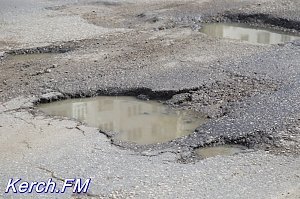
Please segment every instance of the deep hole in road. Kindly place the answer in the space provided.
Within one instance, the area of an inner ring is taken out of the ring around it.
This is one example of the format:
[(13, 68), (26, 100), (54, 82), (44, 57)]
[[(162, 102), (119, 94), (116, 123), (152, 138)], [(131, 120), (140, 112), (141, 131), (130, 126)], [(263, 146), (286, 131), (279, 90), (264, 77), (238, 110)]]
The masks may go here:
[(214, 146), (209, 147), (199, 148), (195, 150), (195, 153), (202, 158), (206, 158), (218, 156), (228, 156), (237, 154), (242, 152), (248, 149), (247, 147), (240, 145), (229, 145), (230, 144), (226, 145)]
[(90, 126), (98, 128), (102, 131), (111, 133), (114, 138), (121, 141), (130, 142), (142, 145), (162, 143), (193, 133), (196, 128), (207, 122), (207, 117), (197, 112), (189, 110), (183, 110), (173, 109), (168, 106), (156, 101), (149, 100), (147, 101), (138, 99), (134, 97), (126, 97), (98, 96), (100, 97), (72, 99), (39, 105), (38, 108), (42, 111), (50, 115), (57, 116), (62, 116), (75, 119), (85, 123)]
[(223, 38), (244, 41), (253, 44), (276, 44), (288, 42), (300, 39), (300, 36), (287, 32), (280, 31), (267, 28), (260, 28), (251, 26), (247, 24), (237, 23), (210, 23), (212, 24), (207, 24), (202, 27), (200, 31), (212, 37)]
[(42, 60), (52, 58), (50, 57), (54, 56), (58, 54), (50, 53), (39, 53), (35, 54), (25, 54), (11, 55), (7, 57), (7, 61), (8, 60), (21, 63), (25, 62), (36, 61), (40, 61)]

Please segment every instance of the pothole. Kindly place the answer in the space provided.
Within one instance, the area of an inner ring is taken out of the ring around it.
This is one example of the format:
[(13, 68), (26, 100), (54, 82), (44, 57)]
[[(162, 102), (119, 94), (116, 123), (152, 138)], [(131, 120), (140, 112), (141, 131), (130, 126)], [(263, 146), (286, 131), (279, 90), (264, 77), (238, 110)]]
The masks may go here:
[(250, 25), (238, 23), (212, 23), (204, 26), (200, 31), (208, 35), (213, 37), (230, 39), (244, 41), (253, 44), (276, 44), (288, 42), (300, 39), (300, 37), (296, 35), (289, 33), (266, 28), (259, 28), (250, 26)]
[(26, 62), (34, 60), (43, 60), (49, 58), (50, 58), (54, 55), (57, 55), (53, 53), (39, 53), (37, 54), (25, 54), (11, 55), (7, 57), (7, 61), (8, 60), (16, 62)]
[(90, 126), (96, 127), (105, 132), (111, 133), (115, 139), (122, 141), (135, 143), (141, 145), (161, 143), (167, 142), (180, 137), (193, 133), (196, 128), (207, 121), (206, 117), (193, 111), (187, 110), (175, 110), (167, 106), (155, 101), (145, 101), (137, 99), (133, 97), (98, 97), (82, 99), (74, 99), (54, 102), (47, 104), (41, 104), (38, 108), (49, 115), (60, 116), (76, 119), (85, 123)]
[(243, 152), (245, 152), (248, 148), (244, 146), (240, 145), (222, 145), (220, 146), (216, 146), (200, 148), (195, 150), (195, 153), (202, 158), (206, 158), (218, 156), (229, 156), (237, 154)]

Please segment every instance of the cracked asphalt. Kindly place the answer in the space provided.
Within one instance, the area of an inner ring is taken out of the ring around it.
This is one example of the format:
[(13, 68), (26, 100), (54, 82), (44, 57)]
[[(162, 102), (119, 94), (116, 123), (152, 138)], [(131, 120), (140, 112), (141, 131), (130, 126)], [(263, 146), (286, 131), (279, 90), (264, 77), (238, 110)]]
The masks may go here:
[[(204, 23), (220, 21), (248, 23), (257, 26), (278, 29), (300, 35), (300, 4), (298, 0), (228, 0), (224, 1), (206, 0), (193, 1), (127, 0), (106, 1), (56, 0), (23, 1), (22, 0), (0, 1), (0, 176), (0, 198), (280, 198), (300, 198), (300, 86), (300, 41), (274, 45), (254, 45), (243, 42), (210, 37), (198, 31)], [(208, 115), (210, 121), (196, 129), (191, 135), (158, 145), (138, 146), (128, 143), (121, 143), (91, 127), (67, 118), (47, 116), (36, 109), (36, 103), (74, 97), (88, 97), (97, 95), (130, 95), (157, 100), (178, 109), (192, 109)], [(60, 185), (64, 179), (73, 177), (92, 178), (92, 183), (87, 195), (73, 195), (69, 193), (58, 195), (45, 194), (7, 195), (4, 191), (9, 178), (21, 178), (28, 181), (44, 181), (51, 177)], [(193, 150), (202, 147), (222, 144), (241, 144), (250, 148), (246, 153), (202, 159), (195, 157)]]

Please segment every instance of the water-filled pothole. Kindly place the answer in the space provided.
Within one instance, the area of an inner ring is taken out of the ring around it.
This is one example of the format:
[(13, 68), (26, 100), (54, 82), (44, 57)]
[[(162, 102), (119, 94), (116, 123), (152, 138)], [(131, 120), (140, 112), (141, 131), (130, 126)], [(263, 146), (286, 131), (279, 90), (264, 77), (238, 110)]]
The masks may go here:
[(54, 55), (56, 54), (46, 53), (38, 53), (36, 54), (28, 54), (12, 55), (8, 56), (7, 59), (8, 60), (16, 62), (26, 62), (35, 61), (39, 60), (38, 61), (50, 58)]
[(237, 154), (242, 152), (248, 149), (247, 147), (240, 145), (220, 145), (222, 146), (217, 146), (200, 148), (195, 150), (196, 154), (200, 156), (202, 158), (206, 158), (218, 156), (228, 156)]
[(283, 43), (300, 39), (300, 37), (286, 32), (278, 31), (265, 28), (259, 28), (250, 26), (246, 24), (234, 23), (211, 23), (213, 24), (208, 24), (203, 27), (200, 31), (210, 36), (214, 37), (230, 39), (237, 40), (245, 41), (254, 44), (276, 44)]
[(186, 110), (174, 110), (167, 106), (155, 101), (144, 101), (131, 97), (93, 97), (95, 98), (78, 99), (74, 99), (55, 102), (47, 104), (40, 104), (39, 109), (50, 115), (63, 116), (75, 119), (84, 122), (90, 126), (96, 127), (107, 132), (116, 132), (115, 138), (122, 141), (131, 142), (143, 145), (146, 144), (162, 143), (193, 133), (197, 127), (206, 122), (207, 119), (195, 112)]

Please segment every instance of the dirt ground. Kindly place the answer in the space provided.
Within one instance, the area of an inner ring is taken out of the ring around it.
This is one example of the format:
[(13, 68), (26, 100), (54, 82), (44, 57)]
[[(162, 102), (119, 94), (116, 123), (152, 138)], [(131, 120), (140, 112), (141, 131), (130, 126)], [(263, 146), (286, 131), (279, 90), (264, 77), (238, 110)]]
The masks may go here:
[[(13, 0), (0, 2), (0, 194), (0, 198), (40, 198), (40, 195), (6, 195), (4, 191), (9, 178), (21, 177), (27, 180), (45, 180), (52, 177), (60, 184), (62, 179), (74, 176), (93, 179), (89, 194), (75, 196), (70, 193), (59, 195), (44, 194), (42, 198), (300, 198), (300, 40), (272, 45), (256, 45), (245, 42), (211, 37), (201, 32), (204, 25), (211, 22), (236, 22), (249, 24), (255, 27), (270, 28), (300, 36), (300, 2), (296, 0), (228, 0), (224, 1), (210, 0), (188, 0), (184, 1), (166, 0), (116, 0), (112, 1), (98, 0), (48, 0), (30, 1)], [(190, 109), (201, 112), (209, 118), (209, 122), (197, 128), (193, 134), (166, 143), (143, 146), (118, 141), (96, 129), (66, 118), (50, 117), (37, 110), (35, 104), (68, 98), (89, 97), (99, 95), (127, 95), (156, 100), (177, 109)], [(223, 144), (239, 144), (249, 147), (249, 152), (231, 156), (200, 159), (193, 153), (196, 148)]]

